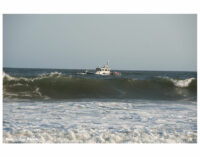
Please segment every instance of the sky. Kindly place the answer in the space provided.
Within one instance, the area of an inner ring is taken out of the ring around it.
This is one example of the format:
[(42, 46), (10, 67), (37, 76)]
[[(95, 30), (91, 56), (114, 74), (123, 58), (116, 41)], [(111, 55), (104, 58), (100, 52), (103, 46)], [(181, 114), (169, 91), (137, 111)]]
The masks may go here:
[(35, 14), (3, 14), (3, 67), (22, 68), (47, 68), (70, 69), (94, 69), (98, 66), (104, 65), (109, 59), (111, 69), (124, 70), (148, 70), (171, 71), (197, 71), (197, 16), (194, 14), (155, 14), (157, 15), (149, 14), (100, 14), (96, 15), (72, 14), (55, 15), (49, 14), (45, 15)]

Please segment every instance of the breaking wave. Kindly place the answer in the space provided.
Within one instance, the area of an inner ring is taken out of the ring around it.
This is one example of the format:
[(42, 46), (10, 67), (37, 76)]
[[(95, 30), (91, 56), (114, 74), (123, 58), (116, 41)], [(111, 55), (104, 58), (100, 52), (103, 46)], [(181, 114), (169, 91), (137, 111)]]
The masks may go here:
[(57, 132), (46, 131), (38, 131), (32, 132), (27, 130), (19, 131), (21, 132), (10, 133), (8, 132), (4, 133), (3, 139), (5, 143), (195, 143), (197, 142), (196, 138), (196, 133), (191, 131), (192, 132), (178, 132), (174, 131), (170, 135), (163, 128), (162, 133), (160, 130), (154, 131), (156, 130), (151, 130), (147, 131), (140, 129), (136, 129), (133, 131), (129, 131), (123, 130), (120, 132), (111, 132), (107, 130), (104, 132), (100, 132), (100, 133), (93, 129), (92, 129), (88, 131), (82, 130), (71, 130), (64, 132), (63, 131), (58, 134)]
[(191, 83), (194, 79), (195, 81), (195, 78), (190, 78), (188, 79), (183, 80), (179, 80), (171, 79), (171, 80), (174, 84), (175, 86), (180, 87), (188, 87)]
[(31, 77), (17, 77), (11, 76), (7, 73), (3, 73), (3, 92), (4, 98), (9, 98), (42, 99), (55, 99), (94, 98), (117, 98), (121, 99), (125, 98), (136, 99), (134, 98), (153, 99), (196, 99), (197, 91), (197, 81), (195, 78), (191, 78), (180, 80), (181, 79), (163, 78), (153, 78), (145, 80), (139, 80), (124, 78), (95, 79), (81, 78), (69, 76), (66, 76), (61, 73), (53, 72), (53, 73), (38, 75), (40, 76), (29, 78)]

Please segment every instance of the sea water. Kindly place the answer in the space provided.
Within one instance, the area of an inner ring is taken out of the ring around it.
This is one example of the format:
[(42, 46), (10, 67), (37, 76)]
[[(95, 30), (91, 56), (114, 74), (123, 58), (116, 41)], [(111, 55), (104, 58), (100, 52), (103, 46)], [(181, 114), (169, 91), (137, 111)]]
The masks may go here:
[(119, 71), (122, 76), (109, 76), (81, 75), (82, 70), (35, 69), (9, 69), (5, 67), (3, 77), (3, 142), (6, 143), (197, 143), (197, 78), (195, 72), (169, 72)]

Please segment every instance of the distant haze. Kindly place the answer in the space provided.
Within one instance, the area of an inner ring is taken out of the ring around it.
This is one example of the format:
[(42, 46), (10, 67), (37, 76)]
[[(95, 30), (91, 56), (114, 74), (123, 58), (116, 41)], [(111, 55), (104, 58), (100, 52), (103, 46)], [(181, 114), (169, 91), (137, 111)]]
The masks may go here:
[(3, 67), (40, 68), (51, 68), (74, 69), (93, 69), (100, 65), (105, 64), (108, 58), (110, 62), (111, 69), (128, 70), (142, 70), (197, 71), (197, 16), (193, 14), (185, 14), (175, 15), (171, 14), (163, 15), (158, 14), (156, 15), (147, 14), (141, 15), (137, 14), (129, 15), (112, 14), (88, 15), (73, 15), (68, 14), (64, 15), (17, 15), (7, 14), (3, 16)]

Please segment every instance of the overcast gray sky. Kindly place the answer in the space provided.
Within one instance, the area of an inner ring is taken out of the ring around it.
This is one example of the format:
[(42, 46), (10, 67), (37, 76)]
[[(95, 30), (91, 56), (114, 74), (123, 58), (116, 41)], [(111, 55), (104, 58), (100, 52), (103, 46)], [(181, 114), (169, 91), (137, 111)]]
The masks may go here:
[(103, 65), (109, 58), (111, 69), (136, 70), (170, 70), (193, 71), (197, 71), (197, 16), (193, 14), (189, 15), (155, 15), (147, 14), (141, 15), (137, 14), (129, 15), (122, 15), (118, 14), (114, 15), (57, 15), (10, 15), (3, 15), (3, 67), (10, 67), (35, 68), (53, 68), (76, 69), (93, 69), (99, 65)]

